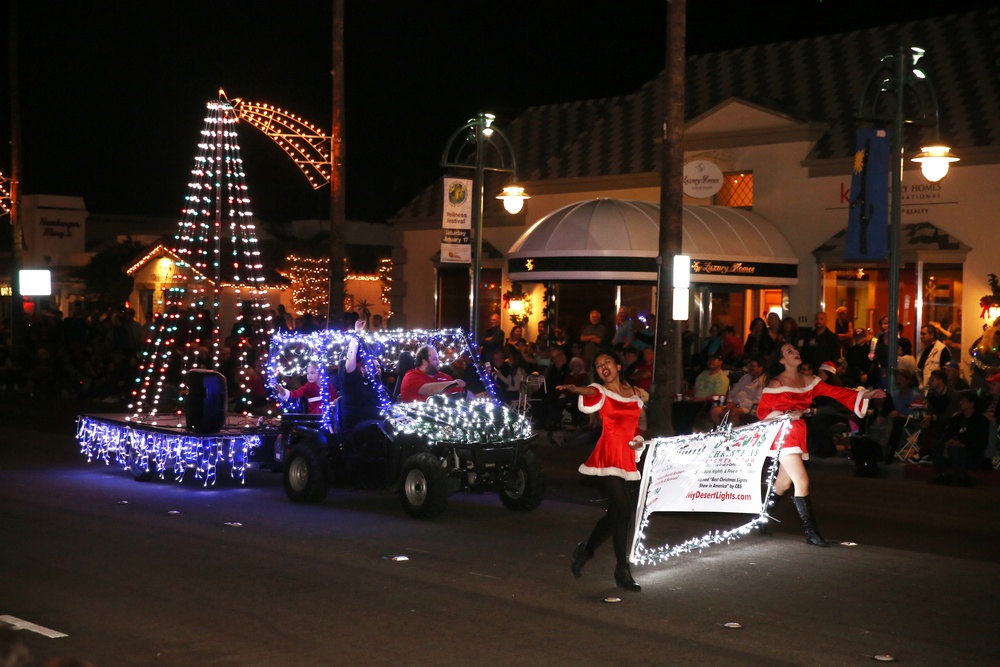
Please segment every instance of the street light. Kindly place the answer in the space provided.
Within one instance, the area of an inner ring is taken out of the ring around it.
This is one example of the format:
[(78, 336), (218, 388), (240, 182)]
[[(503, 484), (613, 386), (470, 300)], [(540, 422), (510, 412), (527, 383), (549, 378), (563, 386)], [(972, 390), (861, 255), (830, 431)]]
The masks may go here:
[[(940, 109), (936, 92), (929, 78), (916, 65), (926, 52), (921, 48), (900, 46), (895, 54), (886, 55), (872, 70), (861, 89), (859, 97), (858, 118), (870, 121), (892, 122), (891, 167), (891, 197), (889, 239), (889, 287), (887, 359), (887, 390), (893, 390), (898, 357), (898, 312), (900, 265), (901, 192), (904, 158), (903, 131), (904, 124), (934, 126), (934, 145), (925, 146), (913, 160), (921, 165), (922, 172), (929, 181), (936, 182), (947, 174), (950, 163), (960, 159), (950, 152), (950, 147), (940, 144)], [(876, 115), (882, 93), (893, 94), (893, 116)], [(912, 118), (906, 118), (904, 109), (907, 99), (917, 103), (919, 113)]]
[[(453, 133), (446, 144), (440, 165), (446, 168), (474, 170), (472, 209), (472, 222), (474, 237), (474, 247), (471, 261), (472, 271), (471, 286), (470, 335), (474, 346), (479, 338), (480, 282), (481, 270), (484, 183), (485, 171), (491, 171), (511, 174), (511, 182), (496, 198), (502, 200), (505, 208), (511, 215), (522, 211), (524, 200), (531, 198), (524, 193), (524, 188), (517, 185), (516, 161), (511, 143), (501, 130), (493, 125), (495, 118), (493, 114), (480, 112)], [(474, 160), (471, 165), (468, 160), (470, 151), (474, 151)], [(495, 165), (487, 166), (488, 157), (492, 158)]]

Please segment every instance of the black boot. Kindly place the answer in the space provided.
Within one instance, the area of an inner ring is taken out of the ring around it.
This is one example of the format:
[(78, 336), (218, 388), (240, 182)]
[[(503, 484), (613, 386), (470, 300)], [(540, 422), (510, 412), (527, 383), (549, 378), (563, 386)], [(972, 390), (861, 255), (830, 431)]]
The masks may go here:
[(632, 577), (628, 563), (623, 565), (618, 565), (615, 570), (614, 576), (617, 586), (630, 591), (637, 592), (641, 591), (641, 586), (636, 583)]
[(588, 560), (593, 557), (593, 551), (587, 548), (587, 542), (580, 542), (573, 551), (573, 561), (571, 565), (571, 570), (574, 577), (579, 578), (582, 576), (582, 571), (583, 567)]
[[(773, 515), (784, 496), (771, 490), (764, 511), (769, 517)], [(766, 522), (761, 522), (757, 527), (758, 533), (762, 536), (770, 536), (771, 534)]]
[(821, 547), (829, 547), (829, 543), (822, 537), (817, 528), (810, 501), (808, 496), (794, 496), (793, 501), (803, 525), (808, 544)]

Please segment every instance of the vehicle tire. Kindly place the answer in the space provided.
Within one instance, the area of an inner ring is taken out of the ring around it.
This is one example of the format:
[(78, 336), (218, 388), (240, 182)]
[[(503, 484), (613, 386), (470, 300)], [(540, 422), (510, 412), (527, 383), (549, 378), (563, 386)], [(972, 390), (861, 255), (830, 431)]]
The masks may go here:
[(329, 489), (328, 481), (316, 449), (305, 442), (292, 447), (285, 459), (283, 475), (284, 488), (287, 496), (293, 503), (312, 504), (322, 502), (327, 496)]
[(427, 452), (415, 454), (408, 458), (402, 468), (401, 500), (404, 508), (413, 518), (431, 519), (440, 515), (447, 507), (448, 485), (447, 473), (438, 459)]
[(502, 480), (503, 486), (499, 493), (500, 498), (505, 507), (512, 510), (525, 512), (534, 510), (539, 506), (545, 494), (546, 484), (540, 462), (537, 457), (531, 450), (522, 453), (512, 467), (507, 471)]
[(128, 456), (128, 467), (135, 480), (144, 482), (152, 479), (157, 473), (157, 468), (155, 459), (152, 454), (148, 453), (144, 454), (131, 447)]

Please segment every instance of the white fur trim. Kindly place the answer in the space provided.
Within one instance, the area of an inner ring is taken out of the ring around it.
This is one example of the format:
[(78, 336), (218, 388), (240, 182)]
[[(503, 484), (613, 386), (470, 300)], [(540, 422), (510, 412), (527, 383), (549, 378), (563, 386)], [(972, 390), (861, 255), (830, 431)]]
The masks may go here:
[(869, 399), (863, 398), (864, 390), (859, 390), (857, 393), (857, 398), (855, 403), (854, 412), (858, 417), (865, 417), (867, 413)]
[(601, 385), (594, 383), (587, 385), (596, 389), (600, 395), (600, 399), (596, 404), (588, 406), (584, 402), (585, 397), (581, 394), (578, 398), (578, 408), (582, 413), (589, 414), (597, 412), (603, 407), (606, 397), (605, 391)]
[(795, 387), (791, 387), (784, 385), (772, 388), (766, 387), (762, 390), (762, 393), (777, 394), (789, 392), (790, 393), (804, 393), (810, 391), (816, 384), (820, 382), (820, 378), (814, 378), (814, 380), (804, 387), (800, 388)]
[(322, 398), (317, 396), (317, 397), (308, 398), (306, 401), (310, 403), (314, 402), (318, 402), (322, 400)]
[(578, 470), (582, 474), (586, 475), (603, 477), (612, 476), (621, 477), (627, 480), (638, 480), (642, 478), (638, 471), (626, 471), (616, 467), (595, 468), (581, 464)]

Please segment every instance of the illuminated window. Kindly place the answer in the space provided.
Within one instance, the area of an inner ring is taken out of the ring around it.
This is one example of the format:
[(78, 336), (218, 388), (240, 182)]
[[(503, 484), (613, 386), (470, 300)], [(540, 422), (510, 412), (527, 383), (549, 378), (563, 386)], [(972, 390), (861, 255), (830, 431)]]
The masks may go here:
[(723, 185), (715, 197), (715, 204), (721, 206), (752, 209), (753, 203), (753, 172), (728, 172), (723, 175)]

